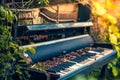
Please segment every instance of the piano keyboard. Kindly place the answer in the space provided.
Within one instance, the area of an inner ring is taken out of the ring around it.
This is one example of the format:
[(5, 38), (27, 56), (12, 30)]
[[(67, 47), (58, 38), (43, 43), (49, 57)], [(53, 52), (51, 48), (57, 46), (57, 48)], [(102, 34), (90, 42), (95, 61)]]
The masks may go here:
[[(86, 63), (88, 63), (92, 61), (89, 61), (90, 60), (89, 58), (95, 55), (94, 53), (92, 54), (92, 53), (88, 54), (84, 56), (81, 56), (76, 58), (70, 61), (67, 62), (65, 62), (58, 65), (49, 69), (48, 71), (52, 72), (51, 71), (54, 71), (56, 74), (59, 74), (60, 76), (64, 76), (66, 74), (70, 73), (71, 71), (74, 71), (74, 70), (81, 68), (86, 65)], [(87, 60), (87, 62), (85, 63), (84, 65), (83, 62)], [(92, 59), (91, 59), (92, 60)], [(93, 61), (92, 62), (93, 62)]]
[(64, 80), (73, 75), (79, 73), (79, 72), (88, 68), (89, 68), (89, 66), (96, 62), (98, 62), (103, 59), (105, 59), (103, 58), (107, 56), (112, 52), (114, 51), (112, 49), (97, 47), (98, 48), (91, 47), (87, 47), (84, 49), (76, 50), (76, 51), (68, 53), (64, 51), (63, 51), (62, 55), (58, 56), (48, 60), (42, 62), (44, 65), (47, 71), (47, 72), (51, 72), (56, 74), (60, 76), (61, 77), (57, 80), (61, 80), (65, 79)]
[[(56, 74), (60, 75), (60, 78), (57, 80), (64, 80), (70, 77), (71, 75), (71, 78), (74, 74), (78, 74), (79, 72), (84, 70), (90, 67), (90, 65), (93, 65), (91, 64), (96, 63), (103, 60), (104, 59), (109, 55), (112, 54), (110, 53), (114, 51), (112, 50), (106, 50), (102, 51), (98, 52), (100, 51), (96, 52), (98, 51), (88, 51), (88, 54), (87, 55), (78, 57), (70, 61), (69, 61), (65, 63), (60, 64), (62, 65), (58, 65), (49, 69), (49, 71), (50, 71), (54, 70)], [(66, 65), (65, 68), (63, 65), (65, 64)], [(68, 63), (67, 66), (66, 63), (67, 63)], [(69, 64), (70, 63), (70, 66)]]

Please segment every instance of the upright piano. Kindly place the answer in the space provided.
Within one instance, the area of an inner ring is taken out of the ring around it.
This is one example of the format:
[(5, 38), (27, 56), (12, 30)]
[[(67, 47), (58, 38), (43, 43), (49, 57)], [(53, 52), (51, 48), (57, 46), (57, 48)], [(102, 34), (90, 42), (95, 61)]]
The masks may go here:
[[(33, 66), (30, 68), (28, 68), (28, 69), (30, 73), (30, 80), (35, 80), (39, 79), (44, 80), (70, 80), (70, 78), (77, 74), (84, 74), (84, 75), (88, 74), (96, 69), (105, 65), (115, 58), (116, 56), (116, 51), (110, 43), (98, 43), (92, 39), (92, 38), (90, 35), (90, 28), (93, 24), (90, 22), (80, 22), (76, 23), (68, 23), (50, 24), (32, 25), (24, 26), (17, 29), (26, 29), (22, 31), (24, 33), (18, 34), (17, 33), (17, 38), (18, 38), (25, 42), (25, 43), (23, 43), (21, 47), (24, 48), (31, 47), (35, 47), (36, 52), (37, 53), (33, 54), (29, 51), (26, 51), (26, 53), (32, 61)], [(37, 39), (33, 39), (37, 37), (32, 37), (34, 38), (30, 40), (34, 42), (35, 43), (31, 45), (27, 43), (26, 43), (31, 37), (29, 36), (35, 35), (42, 35), (40, 34), (48, 36), (45, 40)], [(27, 38), (20, 38), (21, 35), (24, 36), (28, 36)], [(45, 69), (44, 71), (40, 71), (41, 67)], [(39, 66), (35, 67), (36, 64), (40, 64)], [(64, 34), (64, 38), (63, 36)]]

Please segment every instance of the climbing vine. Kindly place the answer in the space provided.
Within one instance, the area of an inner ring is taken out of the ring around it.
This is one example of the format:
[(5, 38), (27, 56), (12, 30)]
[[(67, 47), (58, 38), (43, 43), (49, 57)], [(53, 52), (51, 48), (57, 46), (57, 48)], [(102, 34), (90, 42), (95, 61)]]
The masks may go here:
[[(26, 61), (25, 60), (26, 60), (22, 53), (22, 52), (19, 51), (19, 47), (15, 42), (13, 39), (12, 35), (11, 34), (11, 30), (14, 18), (15, 20), (16, 18), (16, 16), (8, 9), (2, 6), (0, 6), (0, 80), (16, 80), (14, 79), (22, 80), (27, 79), (28, 76), (23, 76), (28, 73), (25, 71), (27, 70), (22, 71), (24, 63), (25, 63), (26, 65)], [(22, 61), (24, 60), (24, 62)]]

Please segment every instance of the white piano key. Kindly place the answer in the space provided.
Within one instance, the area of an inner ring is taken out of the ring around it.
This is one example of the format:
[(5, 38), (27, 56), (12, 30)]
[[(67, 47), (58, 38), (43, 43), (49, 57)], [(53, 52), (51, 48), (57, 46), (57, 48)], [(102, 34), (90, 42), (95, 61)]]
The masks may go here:
[(86, 65), (90, 65), (95, 62), (95, 60), (91, 58), (89, 58), (79, 63), (85, 66)]
[(55, 73), (61, 76), (64, 76), (65, 74), (66, 73), (59, 72)]
[(87, 51), (90, 53), (99, 53), (101, 52), (91, 51)]
[(71, 69), (68, 69), (68, 68), (64, 70), (64, 72), (68, 72), (67, 73), (71, 71)]
[(108, 50), (110, 49), (106, 50), (102, 53), (104, 55), (101, 55), (101, 53), (96, 55), (96, 59), (94, 60), (98, 60), (104, 57), (105, 56), (110, 54), (113, 50)]
[(63, 70), (62, 70), (59, 72), (66, 74), (68, 73)]
[(74, 70), (80, 67), (80, 65), (76, 64), (70, 67), (69, 68), (69, 69)]
[(113, 50), (105, 49), (107, 50), (104, 50), (103, 54), (106, 55), (110, 54)]

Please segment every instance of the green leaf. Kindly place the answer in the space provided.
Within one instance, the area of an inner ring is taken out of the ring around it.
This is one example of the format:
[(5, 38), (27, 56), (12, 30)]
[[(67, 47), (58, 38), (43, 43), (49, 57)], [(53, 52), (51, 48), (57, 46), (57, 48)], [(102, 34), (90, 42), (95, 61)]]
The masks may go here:
[(8, 14), (11, 19), (13, 16), (12, 10), (11, 12), (9, 9)]
[(14, 19), (18, 21), (18, 19), (16, 15), (14, 15)]
[(117, 38), (115, 34), (108, 34), (110, 35), (110, 39), (109, 37), (111, 43), (113, 44), (117, 44), (118, 42), (117, 43)]
[(2, 6), (0, 6), (0, 10), (1, 12), (4, 11), (4, 7)]
[(42, 72), (46, 72), (45, 66), (42, 64), (41, 66), (41, 70)]
[(31, 53), (35, 54), (36, 52), (34, 48), (33, 47), (29, 47), (28, 49)]
[(23, 60), (19, 60), (18, 62), (22, 62), (25, 63), (26, 61), (24, 58)]
[(113, 60), (112, 63), (114, 65), (116, 65), (118, 60), (117, 58)]
[(77, 76), (79, 75), (75, 76), (72, 80), (87, 80), (87, 78), (85, 76), (81, 75)]
[(109, 14), (107, 14), (105, 15), (109, 22), (113, 24), (116, 24), (117, 22), (116, 18), (113, 16)]
[(8, 22), (12, 23), (13, 21), (13, 15), (11, 11), (9, 9), (8, 13), (9, 17), (7, 17)]
[(97, 80), (95, 77), (91, 76), (87, 79), (92, 80)]
[(24, 52), (28, 51), (27, 50), (27, 48), (22, 48), (21, 50)]
[(43, 5), (48, 5), (49, 4), (49, 0), (39, 0), (38, 4)]
[(120, 47), (119, 46), (115, 46), (115, 48), (117, 52), (117, 57), (120, 58)]
[(117, 37), (118, 38), (120, 39), (120, 33), (119, 32), (115, 32), (117, 33), (114, 33)]
[(112, 72), (115, 77), (118, 76), (118, 72), (117, 67), (113, 66), (112, 68)]
[(109, 63), (108, 68), (109, 69), (113, 66), (112, 63)]

